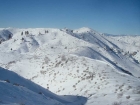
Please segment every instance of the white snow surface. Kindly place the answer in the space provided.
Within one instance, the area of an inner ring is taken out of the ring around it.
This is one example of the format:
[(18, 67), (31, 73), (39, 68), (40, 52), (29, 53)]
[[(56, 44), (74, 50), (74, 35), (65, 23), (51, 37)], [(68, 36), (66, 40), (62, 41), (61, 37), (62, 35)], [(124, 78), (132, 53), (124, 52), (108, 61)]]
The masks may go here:
[[(20, 29), (14, 28), (0, 28), (0, 37), (2, 40), (0, 46), (0, 105), (67, 105), (140, 105), (140, 36), (107, 36), (87, 27), (74, 30), (68, 29), (37, 28)], [(11, 34), (13, 38), (9, 38), (9, 34)], [(25, 34), (28, 30), (29, 34)]]

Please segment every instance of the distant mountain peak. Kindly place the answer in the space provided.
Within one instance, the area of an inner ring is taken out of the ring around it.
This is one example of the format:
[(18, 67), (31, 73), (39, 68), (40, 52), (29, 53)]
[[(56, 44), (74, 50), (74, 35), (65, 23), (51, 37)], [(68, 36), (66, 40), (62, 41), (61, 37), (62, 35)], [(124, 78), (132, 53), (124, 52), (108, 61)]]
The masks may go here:
[(93, 34), (93, 32), (98, 33), (98, 32), (88, 27), (84, 27), (74, 30), (75, 32), (82, 33), (92, 32)]

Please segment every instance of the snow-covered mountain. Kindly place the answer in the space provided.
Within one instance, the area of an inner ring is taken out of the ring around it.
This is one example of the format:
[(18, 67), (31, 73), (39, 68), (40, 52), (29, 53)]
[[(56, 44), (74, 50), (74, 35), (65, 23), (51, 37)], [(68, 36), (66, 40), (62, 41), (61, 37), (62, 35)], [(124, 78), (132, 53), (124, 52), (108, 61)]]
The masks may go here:
[[(61, 95), (76, 95), (80, 97), (78, 103), (75, 105), (81, 104), (81, 100), (83, 97), (83, 105), (104, 105), (106, 102), (106, 105), (114, 105), (118, 104), (125, 105), (140, 105), (140, 41), (140, 36), (107, 36), (89, 28), (84, 27), (76, 30), (66, 29), (38, 28), (18, 29), (10, 28), (4, 29), (0, 29), (0, 37), (4, 39), (0, 45), (0, 66), (16, 73), (23, 77), (32, 81), (46, 89), (47, 89), (56, 94)], [(5, 83), (7, 88), (10, 86)], [(45, 103), (41, 105), (48, 105)], [(7, 75), (2, 73), (3, 76)], [(86, 98), (87, 98), (87, 102), (85, 103)], [(11, 37), (8, 37), (10, 33)], [(8, 76), (7, 79), (11, 79)], [(68, 103), (62, 103), (66, 105)], [(32, 89), (29, 90), (33, 91)]]

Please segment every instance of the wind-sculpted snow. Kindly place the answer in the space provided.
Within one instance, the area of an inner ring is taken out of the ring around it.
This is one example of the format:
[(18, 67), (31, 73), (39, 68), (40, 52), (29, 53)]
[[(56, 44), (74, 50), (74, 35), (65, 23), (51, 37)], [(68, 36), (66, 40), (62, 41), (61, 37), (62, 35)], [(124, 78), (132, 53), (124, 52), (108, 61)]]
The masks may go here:
[[(84, 27), (84, 28), (74, 30), (68, 29), (56, 29), (46, 28), (12, 29), (14, 28), (3, 29), (12, 33), (13, 37), (5, 41), (0, 44), (0, 66), (16, 73), (21, 76), (32, 81), (33, 82), (27, 82), (27, 84), (31, 84), (34, 82), (39, 85), (46, 89), (47, 89), (48, 94), (45, 89), (43, 93), (46, 96), (52, 92), (55, 93), (53, 97), (54, 100), (62, 103), (63, 104), (69, 104), (74, 105), (74, 104), (66, 102), (73, 102), (75, 99), (75, 105), (82, 104), (89, 105), (117, 105), (139, 105), (140, 103), (140, 57), (139, 46), (140, 42), (133, 36), (128, 36), (123, 37), (119, 36), (107, 36), (89, 28)], [(79, 96), (84, 96), (78, 99), (73, 96), (74, 100), (70, 101), (72, 97), (68, 96), (70, 95)], [(38, 93), (39, 91), (27, 86), (25, 88)], [(64, 97), (58, 97), (55, 94), (64, 95), (68, 95)], [(5, 76), (3, 71), (0, 77)], [(19, 85), (20, 78), (16, 81)], [(87, 104), (86, 102), (86, 98), (83, 97), (87, 97)], [(140, 38), (138, 35), (136, 38)], [(24, 83), (20, 85), (25, 85)]]

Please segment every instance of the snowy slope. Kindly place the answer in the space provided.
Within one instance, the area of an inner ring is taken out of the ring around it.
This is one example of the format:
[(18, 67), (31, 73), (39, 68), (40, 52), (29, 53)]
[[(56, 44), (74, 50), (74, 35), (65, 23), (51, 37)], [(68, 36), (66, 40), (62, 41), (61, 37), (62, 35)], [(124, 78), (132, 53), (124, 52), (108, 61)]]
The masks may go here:
[(78, 96), (58, 96), (53, 93), (30, 81), (21, 77), (13, 72), (6, 70), (2, 68), (0, 68), (0, 105), (80, 105), (86, 102), (86, 98)]
[[(20, 75), (53, 92), (60, 95), (77, 95), (89, 98), (88, 99), (86, 105), (98, 105), (96, 104), (104, 105), (105, 102), (108, 105), (115, 105), (115, 103), (129, 105), (129, 104), (136, 105), (140, 105), (140, 68), (140, 51), (139, 53), (140, 43), (138, 37), (140, 40), (140, 36), (137, 36), (137, 39), (132, 36), (119, 37), (107, 36), (89, 28), (84, 27), (79, 29), (74, 30), (68, 29), (59, 29), (43, 28), (15, 29), (11, 28), (3, 29), (12, 33), (12, 38), (0, 44), (0, 66), (7, 69), (15, 72)], [(29, 34), (26, 33), (28, 30)]]
[(140, 53), (140, 41), (139, 43), (140, 39), (140, 36), (109, 36), (108, 39), (118, 45), (120, 49), (121, 48), (124, 52), (124, 54), (130, 56), (139, 62), (140, 62), (140, 55), (139, 57)]

